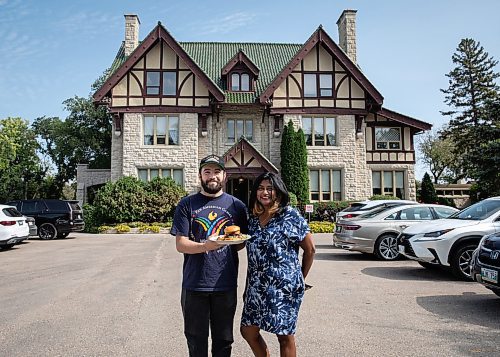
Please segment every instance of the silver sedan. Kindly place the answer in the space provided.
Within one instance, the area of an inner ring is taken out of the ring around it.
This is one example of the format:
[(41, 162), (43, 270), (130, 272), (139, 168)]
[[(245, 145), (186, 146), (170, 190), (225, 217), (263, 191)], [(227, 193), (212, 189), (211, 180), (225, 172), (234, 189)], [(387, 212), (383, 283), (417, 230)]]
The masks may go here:
[(414, 204), (382, 209), (348, 220), (341, 220), (336, 226), (335, 232), (333, 236), (333, 245), (347, 250), (358, 251), (364, 253), (375, 254), (380, 260), (394, 260), (400, 257), (398, 250), (396, 237), (407, 227), (430, 220), (445, 218), (458, 211), (457, 209), (447, 206), (431, 204)]

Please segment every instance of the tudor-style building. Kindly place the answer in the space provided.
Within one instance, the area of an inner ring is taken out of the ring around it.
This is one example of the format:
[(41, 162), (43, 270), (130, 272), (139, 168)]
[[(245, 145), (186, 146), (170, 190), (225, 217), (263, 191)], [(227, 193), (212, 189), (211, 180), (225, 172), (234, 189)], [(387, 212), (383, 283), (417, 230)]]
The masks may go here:
[(407, 199), (416, 199), (414, 169), (415, 161), (414, 134), (431, 128), (430, 124), (395, 112), (383, 107), (383, 97), (361, 71), (356, 62), (355, 10), (344, 10), (338, 21), (339, 45), (333, 41), (321, 26), (302, 44), (193, 42), (177, 42), (160, 23), (140, 43), (139, 38), (139, 18), (135, 15), (125, 15), (125, 39), (112, 65), (112, 74), (94, 96), (95, 104), (107, 106), (113, 118), (111, 170), (88, 170), (86, 164), (78, 167), (78, 200), (85, 201), (89, 186), (131, 175), (147, 180), (160, 176), (170, 176), (191, 193), (198, 189), (198, 162), (211, 152), (225, 157), (228, 178), (226, 191), (246, 200), (253, 178), (265, 171), (279, 172), (281, 135), (283, 128), (289, 121), (304, 131), (307, 145), (311, 201), (352, 200), (366, 199), (374, 194), (394, 195)]

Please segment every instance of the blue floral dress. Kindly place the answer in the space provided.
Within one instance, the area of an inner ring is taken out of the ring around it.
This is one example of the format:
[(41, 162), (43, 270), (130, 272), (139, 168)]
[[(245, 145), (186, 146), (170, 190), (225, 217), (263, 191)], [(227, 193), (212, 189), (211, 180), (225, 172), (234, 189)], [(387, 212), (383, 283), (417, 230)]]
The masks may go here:
[(298, 315), (304, 292), (304, 282), (298, 255), (299, 244), (310, 230), (304, 218), (293, 208), (287, 206), (281, 214), (272, 218), (264, 228), (261, 227), (258, 218), (252, 217), (249, 222), (249, 233), (251, 237), (246, 243), (248, 262), (247, 278), (241, 324), (243, 326), (254, 325), (268, 332), (280, 335), (291, 335), (295, 334)]

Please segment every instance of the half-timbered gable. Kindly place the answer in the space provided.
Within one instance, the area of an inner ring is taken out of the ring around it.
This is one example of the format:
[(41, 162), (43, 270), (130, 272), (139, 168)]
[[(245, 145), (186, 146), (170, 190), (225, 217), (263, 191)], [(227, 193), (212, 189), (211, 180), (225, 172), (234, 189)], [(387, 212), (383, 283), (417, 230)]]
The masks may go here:
[(313, 34), (301, 49), (266, 89), (260, 97), (261, 102), (272, 102), (271, 113), (310, 112), (336, 114), (355, 113), (364, 114), (368, 111), (381, 107), (383, 98), (358, 68), (336, 44), (320, 26)]
[[(428, 123), (384, 108), (382, 96), (357, 65), (355, 20), (356, 10), (344, 10), (338, 21), (339, 38), (338, 45), (320, 25), (305, 42), (301, 44), (205, 42), (177, 42), (160, 23), (140, 42), (138, 38), (140, 21), (136, 15), (125, 15), (126, 23), (125, 39), (111, 67), (112, 74), (94, 96), (95, 105), (106, 105), (113, 117), (111, 180), (128, 175), (136, 176), (145, 181), (158, 176), (170, 176), (190, 193), (198, 188), (198, 161), (209, 153), (225, 156), (228, 177), (226, 190), (246, 201), (251, 184), (257, 175), (266, 171), (279, 172), (281, 157), (280, 148), (283, 128), (289, 122), (304, 132), (307, 148), (311, 201), (352, 200), (366, 199), (374, 194), (394, 195), (406, 199), (415, 199), (415, 159), (414, 134), (432, 128)], [(84, 201), (86, 187), (83, 178), (91, 174), (79, 165), (78, 196)]]

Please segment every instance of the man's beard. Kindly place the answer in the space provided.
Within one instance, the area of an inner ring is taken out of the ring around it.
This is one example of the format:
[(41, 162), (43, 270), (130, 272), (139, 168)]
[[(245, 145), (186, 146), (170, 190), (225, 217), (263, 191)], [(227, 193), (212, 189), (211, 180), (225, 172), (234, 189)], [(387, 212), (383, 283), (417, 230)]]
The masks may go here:
[(208, 185), (208, 182), (203, 182), (205, 181), (201, 180), (201, 185), (204, 191), (209, 194), (215, 194), (222, 190), (222, 183), (215, 180), (209, 181), (212, 182), (216, 182), (217, 185), (215, 187), (211, 186)]

